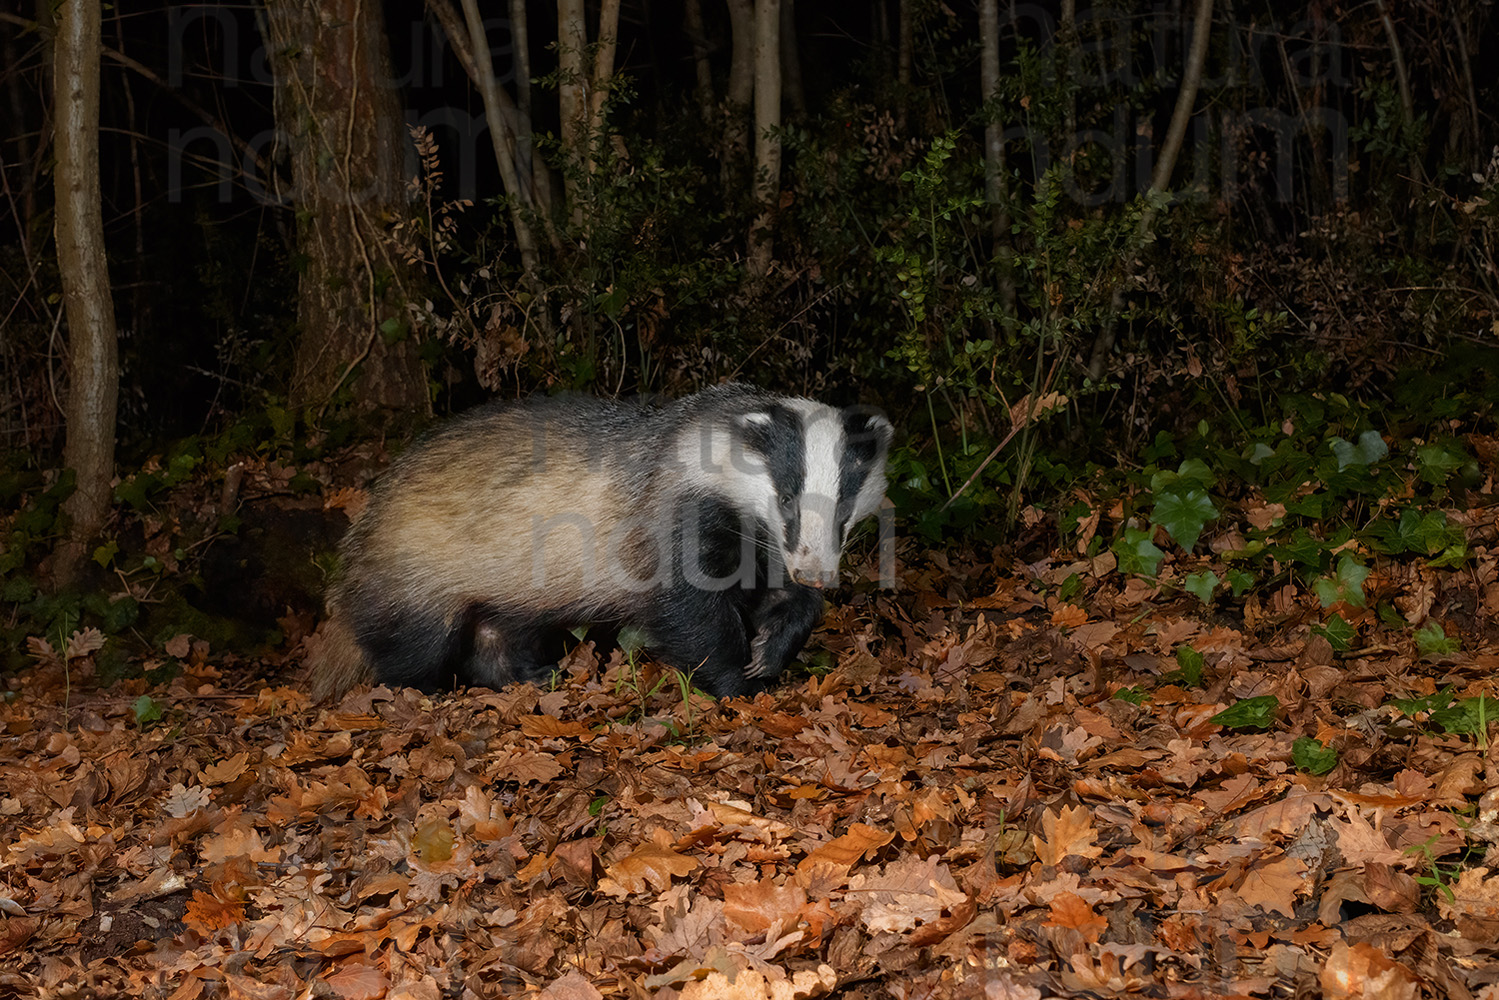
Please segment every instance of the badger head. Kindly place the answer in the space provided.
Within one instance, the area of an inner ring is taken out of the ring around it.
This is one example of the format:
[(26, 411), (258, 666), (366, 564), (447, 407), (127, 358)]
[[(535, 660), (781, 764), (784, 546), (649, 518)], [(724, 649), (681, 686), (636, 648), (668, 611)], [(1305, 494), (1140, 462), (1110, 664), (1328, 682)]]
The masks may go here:
[(745, 516), (758, 519), (773, 548), (772, 555), (792, 581), (819, 588), (836, 584), (841, 553), (851, 528), (860, 520), (877, 512), (884, 494), (886, 457), (893, 431), (888, 419), (870, 407), (851, 407), (840, 410), (805, 398), (764, 397), (747, 401), (746, 408), (704, 426), (688, 454), (682, 454), (697, 484), (730, 501)]

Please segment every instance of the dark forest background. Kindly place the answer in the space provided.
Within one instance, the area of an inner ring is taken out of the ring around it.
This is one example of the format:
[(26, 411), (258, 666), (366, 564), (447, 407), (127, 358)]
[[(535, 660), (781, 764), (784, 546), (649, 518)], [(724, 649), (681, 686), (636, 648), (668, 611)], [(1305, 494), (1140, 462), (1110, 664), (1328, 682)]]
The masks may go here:
[[(1090, 461), (1125, 461), (1166, 432), (1204, 434), (1277, 424), (1306, 397), (1389, 410), (1419, 424), (1488, 410), (1496, 339), (1499, 45), (1490, 1), (1059, 3), (797, 0), (497, 3), (117, 3), (101, 10), (100, 200), (118, 357), (116, 504), (131, 470), (222, 465), (233, 451), (306, 453), (391, 427), (398, 432), (490, 397), (572, 387), (607, 393), (682, 393), (730, 377), (840, 402), (858, 397), (884, 406), (905, 434), (895, 461), (897, 499), (939, 506), (967, 480), (968, 522), (1014, 510), (1023, 489), (1064, 487)], [(58, 483), (74, 369), (55, 231), (54, 5), (44, 2), (0, 11), (0, 426), (10, 502)], [(1017, 427), (1021, 439), (984, 464)]]

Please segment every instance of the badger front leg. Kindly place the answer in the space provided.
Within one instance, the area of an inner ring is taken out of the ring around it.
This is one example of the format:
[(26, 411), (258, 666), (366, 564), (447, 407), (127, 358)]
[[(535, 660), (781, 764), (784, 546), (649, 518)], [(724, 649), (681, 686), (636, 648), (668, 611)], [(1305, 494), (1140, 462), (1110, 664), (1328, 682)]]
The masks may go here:
[(823, 591), (809, 586), (790, 584), (784, 588), (765, 592), (760, 602), (751, 612), (752, 633), (750, 661), (745, 671), (747, 677), (767, 681), (776, 678), (801, 650), (824, 613)]
[(664, 593), (649, 621), (643, 624), (650, 649), (657, 659), (691, 675), (695, 685), (710, 694), (720, 697), (733, 697), (750, 693), (761, 686), (746, 679), (746, 665), (750, 658), (750, 643), (745, 621), (739, 605), (727, 591), (704, 591), (683, 585)]

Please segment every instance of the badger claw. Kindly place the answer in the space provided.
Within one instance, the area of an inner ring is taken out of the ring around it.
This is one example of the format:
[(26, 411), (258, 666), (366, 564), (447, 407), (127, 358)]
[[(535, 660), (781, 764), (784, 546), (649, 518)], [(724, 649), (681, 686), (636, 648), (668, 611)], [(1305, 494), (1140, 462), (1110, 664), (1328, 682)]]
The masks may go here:
[(751, 645), (751, 658), (744, 674), (749, 678), (762, 679), (772, 675), (775, 671), (773, 666), (765, 662), (765, 652), (769, 639), (769, 634), (762, 632), (755, 636)]

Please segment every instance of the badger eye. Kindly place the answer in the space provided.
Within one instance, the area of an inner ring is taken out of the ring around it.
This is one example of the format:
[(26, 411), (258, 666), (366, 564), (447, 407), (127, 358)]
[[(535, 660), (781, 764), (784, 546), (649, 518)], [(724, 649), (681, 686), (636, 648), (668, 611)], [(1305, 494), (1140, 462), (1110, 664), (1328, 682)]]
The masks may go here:
[(781, 495), (779, 498), (780, 505), (787, 508), (791, 507), (795, 499), (793, 495), (787, 493)]

